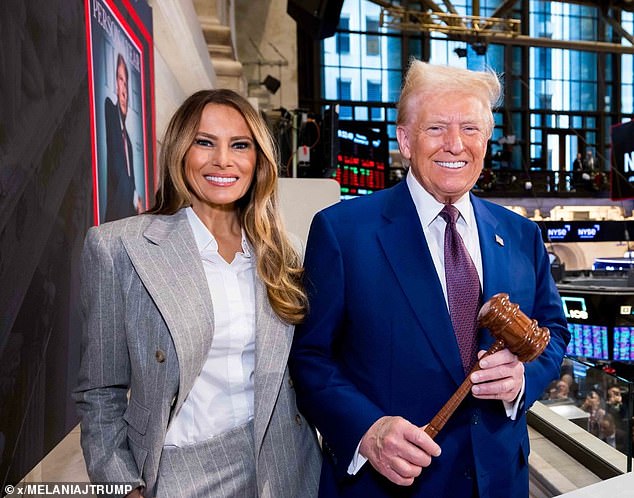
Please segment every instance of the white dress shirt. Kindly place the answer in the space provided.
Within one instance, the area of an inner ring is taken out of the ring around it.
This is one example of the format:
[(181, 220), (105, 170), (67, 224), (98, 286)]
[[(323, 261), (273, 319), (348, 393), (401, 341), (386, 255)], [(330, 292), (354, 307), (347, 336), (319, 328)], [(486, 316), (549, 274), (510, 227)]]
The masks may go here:
[[(127, 141), (124, 140), (124, 150), (126, 162), (127, 172), (128, 176), (131, 176), (134, 182), (134, 171), (131, 171), (131, 159), (129, 155), (130, 151), (128, 150)], [(117, 104), (117, 114), (119, 118), (120, 128), (121, 132), (125, 134), (128, 138), (130, 138), (125, 125), (118, 103)], [(140, 201), (140, 196), (136, 189), (136, 181), (135, 185), (132, 202), (135, 210)]]
[[(422, 187), (414, 177), (410, 170), (406, 177), (406, 182), (414, 203), (432, 258), (443, 292), (447, 308), (449, 310), (444, 263), (444, 235), (446, 222), (439, 214), (444, 206)], [(458, 201), (453, 204), (461, 213), (456, 224), (457, 229), (474, 264), (478, 273), (481, 289), (483, 285), (483, 272), (478, 231), (474, 211), (467, 191)], [(503, 402), (508, 417), (515, 420), (524, 390), (524, 380), (519, 394), (514, 403)], [(360, 442), (348, 468), (348, 473), (355, 475), (367, 460), (359, 452)]]
[(213, 304), (214, 323), (212, 344), (201, 372), (180, 409), (173, 418), (166, 435), (165, 445), (185, 446), (203, 441), (241, 425), (252, 419), (254, 411), (255, 320), (255, 263), (244, 233), (242, 235), (242, 252), (236, 253), (233, 261), (229, 264), (218, 252), (218, 244), (213, 236), (189, 206), (186, 211), (201, 257)]
[[(448, 308), (447, 288), (444, 263), (444, 237), (446, 222), (439, 214), (445, 205), (436, 200), (432, 195), (423, 188), (409, 171), (406, 178), (406, 182), (413, 200), (443, 291), (445, 301)], [(478, 232), (473, 207), (470, 201), (468, 192), (457, 201), (453, 205), (461, 212), (456, 224), (457, 229), (474, 264), (478, 273), (481, 289), (483, 282), (483, 274)]]

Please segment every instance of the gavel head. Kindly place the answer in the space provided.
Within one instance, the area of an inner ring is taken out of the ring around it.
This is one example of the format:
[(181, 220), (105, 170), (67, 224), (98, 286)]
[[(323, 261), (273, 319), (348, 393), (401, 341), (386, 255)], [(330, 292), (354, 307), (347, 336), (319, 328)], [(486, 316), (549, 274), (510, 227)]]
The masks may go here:
[(510, 351), (517, 355), (520, 361), (527, 362), (534, 360), (543, 352), (550, 340), (550, 333), (547, 327), (539, 327), (536, 320), (529, 319), (520, 309), (518, 305), (510, 302), (508, 294), (504, 293), (499, 293), (490, 298), (482, 307), (478, 316), (478, 327), (488, 328), (495, 338), (502, 341)]

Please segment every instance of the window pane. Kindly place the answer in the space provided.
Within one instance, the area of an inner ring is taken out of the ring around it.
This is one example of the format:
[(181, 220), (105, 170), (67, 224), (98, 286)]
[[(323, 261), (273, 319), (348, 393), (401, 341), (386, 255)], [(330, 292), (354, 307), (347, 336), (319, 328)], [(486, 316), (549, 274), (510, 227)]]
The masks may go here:
[[(351, 82), (349, 81), (338, 79), (337, 82), (338, 89), (337, 96), (338, 100), (343, 101), (347, 101), (351, 100)], [(348, 106), (340, 106), (340, 118), (345, 119), (352, 119), (352, 107)]]
[(349, 25), (350, 19), (347, 17), (340, 17), (339, 29), (342, 31), (336, 34), (337, 53), (342, 54), (350, 54), (350, 35), (347, 31), (349, 30)]
[[(380, 81), (367, 81), (367, 100), (373, 102), (382, 102), (382, 87)], [(371, 110), (371, 120), (378, 120), (382, 118), (382, 108), (373, 107)]]
[(379, 36), (369, 33), (378, 33), (379, 29), (379, 22), (377, 18), (366, 17), (366, 30), (368, 33), (366, 36), (366, 52), (368, 56), (378, 56), (380, 53), (380, 47)]

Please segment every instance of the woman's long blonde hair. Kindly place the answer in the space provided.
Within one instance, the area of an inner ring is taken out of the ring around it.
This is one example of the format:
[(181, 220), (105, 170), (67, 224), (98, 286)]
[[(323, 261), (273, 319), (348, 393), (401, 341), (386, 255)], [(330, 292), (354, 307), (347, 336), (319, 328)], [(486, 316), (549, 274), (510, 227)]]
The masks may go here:
[(220, 89), (199, 91), (190, 96), (174, 114), (166, 130), (159, 160), (160, 182), (155, 204), (148, 212), (152, 214), (174, 214), (180, 209), (192, 204), (192, 193), (186, 180), (184, 159), (198, 132), (202, 112), (207, 104), (231, 106), (243, 116), (256, 142), (257, 155), (254, 177), (248, 192), (237, 202), (239, 220), (255, 252), (257, 273), (266, 286), (269, 301), (274, 311), (283, 321), (293, 324), (301, 323), (306, 313), (307, 297), (301, 282), (303, 271), (301, 259), (287, 237), (279, 214), (277, 198), (277, 151), (270, 133), (264, 121), (247, 100), (232, 90)]

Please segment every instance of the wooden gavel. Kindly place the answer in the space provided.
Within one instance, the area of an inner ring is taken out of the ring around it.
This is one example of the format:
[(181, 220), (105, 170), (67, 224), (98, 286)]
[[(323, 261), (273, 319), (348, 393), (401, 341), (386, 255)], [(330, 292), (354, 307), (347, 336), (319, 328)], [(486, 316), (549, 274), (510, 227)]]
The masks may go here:
[[(549, 329), (545, 327), (539, 327), (536, 320), (530, 319), (520, 310), (518, 305), (510, 302), (508, 294), (500, 293), (495, 295), (483, 305), (478, 315), (478, 328), (488, 328), (496, 340), (493, 344), (480, 359), (506, 348), (518, 356), (519, 361), (530, 362), (539, 356), (549, 343), (550, 337)], [(481, 369), (478, 361), (462, 384), (426, 427), (425, 432), (433, 439), (443, 427), (472, 388), (471, 374)]]

